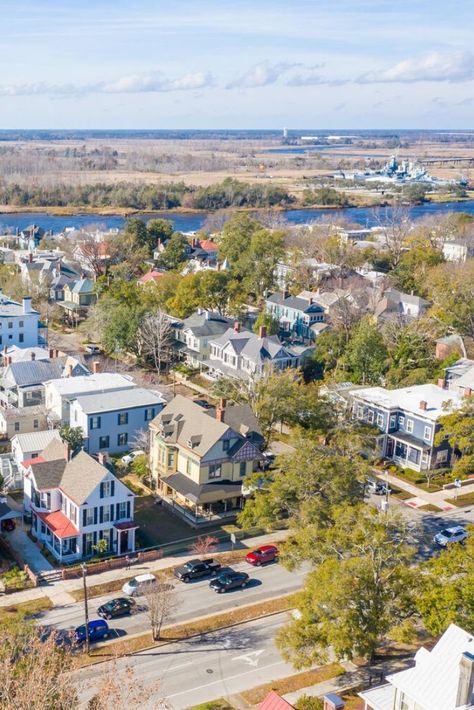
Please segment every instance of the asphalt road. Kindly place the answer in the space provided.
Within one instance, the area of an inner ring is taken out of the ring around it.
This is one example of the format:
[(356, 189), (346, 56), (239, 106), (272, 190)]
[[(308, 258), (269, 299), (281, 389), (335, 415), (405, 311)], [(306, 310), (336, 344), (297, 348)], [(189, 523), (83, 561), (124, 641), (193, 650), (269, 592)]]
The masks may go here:
[[(160, 700), (166, 699), (168, 706), (178, 710), (245, 690), (293, 674), (294, 668), (282, 660), (274, 642), (275, 633), (288, 619), (288, 615), (283, 613), (217, 632), (143, 652), (126, 659), (119, 659), (112, 667), (114, 673), (121, 673), (132, 666), (136, 680), (153, 688), (153, 696), (146, 704), (140, 704), (141, 708), (162, 708)], [(81, 699), (85, 706), (101, 683), (108, 664), (100, 664), (80, 673)]]
[[(182, 622), (201, 616), (234, 609), (240, 606), (293, 592), (301, 588), (305, 575), (309, 568), (305, 566), (299, 571), (289, 572), (278, 564), (270, 564), (264, 567), (255, 568), (247, 563), (233, 565), (233, 569), (246, 571), (250, 576), (250, 584), (244, 589), (232, 590), (224, 594), (218, 594), (209, 588), (209, 578), (185, 584), (173, 578), (172, 583), (176, 592), (176, 604), (175, 609), (166, 624)], [(40, 616), (38, 622), (42, 625), (52, 626), (59, 630), (72, 630), (84, 622), (84, 606), (81, 602), (76, 604), (56, 607)], [(113, 619), (108, 622), (113, 631), (112, 639), (149, 630), (150, 626), (144, 605), (144, 597), (136, 597), (136, 605), (131, 615)], [(124, 596), (120, 591), (102, 597), (92, 598), (89, 602), (89, 619), (97, 618), (96, 609), (106, 601), (119, 596)]]

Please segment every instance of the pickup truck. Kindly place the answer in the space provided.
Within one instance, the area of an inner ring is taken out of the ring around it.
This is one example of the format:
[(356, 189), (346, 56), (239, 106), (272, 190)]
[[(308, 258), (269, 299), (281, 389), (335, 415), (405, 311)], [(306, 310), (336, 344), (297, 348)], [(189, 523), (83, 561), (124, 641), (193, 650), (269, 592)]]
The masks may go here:
[(209, 559), (205, 560), (190, 560), (185, 564), (174, 569), (174, 576), (178, 579), (186, 583), (194, 579), (215, 575), (221, 568), (221, 564), (213, 559)]

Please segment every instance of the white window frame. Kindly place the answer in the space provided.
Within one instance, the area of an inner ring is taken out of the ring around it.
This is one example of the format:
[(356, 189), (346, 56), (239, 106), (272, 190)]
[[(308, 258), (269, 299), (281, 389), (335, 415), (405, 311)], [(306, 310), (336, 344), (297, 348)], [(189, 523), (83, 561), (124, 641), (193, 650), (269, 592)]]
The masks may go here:
[(393, 414), (391, 416), (390, 414), (389, 427), (391, 429), (397, 426), (397, 416)]
[(373, 423), (374, 421), (374, 412), (373, 410), (369, 410), (367, 415), (367, 419), (368, 423)]
[(432, 429), (432, 427), (428, 425), (425, 425), (424, 430), (424, 437), (423, 435), (424, 440), (429, 441), (431, 441)]
[(379, 412), (376, 416), (376, 423), (378, 427), (383, 427), (384, 423), (384, 416), (383, 414)]
[(445, 463), (448, 461), (449, 453), (448, 449), (443, 449), (445, 450), (438, 451), (436, 454), (436, 463)]
[(398, 422), (399, 426), (400, 426), (404, 427), (405, 423), (405, 416), (403, 415), (399, 415), (398, 418)]
[(406, 424), (406, 432), (409, 433), (413, 433), (414, 427), (414, 420), (412, 419), (407, 419)]
[(89, 526), (94, 525), (94, 517), (95, 519), (94, 511), (94, 507), (90, 507), (92, 508), (86, 508), (86, 517), (85, 526)]

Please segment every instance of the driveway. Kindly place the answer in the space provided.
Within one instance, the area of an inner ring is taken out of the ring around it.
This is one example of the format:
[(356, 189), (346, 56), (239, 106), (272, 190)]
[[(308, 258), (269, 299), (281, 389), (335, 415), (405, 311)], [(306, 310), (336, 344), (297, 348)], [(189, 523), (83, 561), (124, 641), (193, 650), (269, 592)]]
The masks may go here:
[(18, 527), (6, 534), (6, 538), (12, 547), (30, 568), (35, 573), (50, 571), (54, 569), (47, 559), (43, 556), (38, 548), (27, 535), (25, 531)]

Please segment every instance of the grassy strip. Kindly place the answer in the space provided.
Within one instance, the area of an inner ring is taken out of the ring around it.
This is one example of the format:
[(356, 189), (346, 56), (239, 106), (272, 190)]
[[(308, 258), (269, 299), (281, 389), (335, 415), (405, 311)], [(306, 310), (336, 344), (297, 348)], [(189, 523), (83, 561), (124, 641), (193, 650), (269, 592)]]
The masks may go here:
[(33, 600), (0, 608), (0, 623), (6, 622), (10, 619), (21, 619), (53, 608), (53, 603), (49, 597), (44, 596)]
[(294, 602), (294, 595), (285, 595), (285, 596), (263, 602), (261, 602), (199, 619), (163, 628), (161, 641), (154, 643), (150, 632), (110, 643), (93, 651), (90, 656), (82, 655), (80, 665), (89, 665), (121, 656), (128, 655), (151, 648), (158, 647), (166, 643), (182, 640), (202, 634), (211, 632), (238, 624), (243, 623), (291, 609)]
[(228, 702), (222, 698), (220, 698), (213, 701), (209, 701), (192, 707), (187, 710), (234, 710), (232, 706)]
[(390, 496), (402, 501), (407, 500), (411, 498), (413, 498), (413, 494), (410, 493), (404, 490), (392, 489), (391, 490)]
[(457, 507), (463, 507), (469, 505), (474, 505), (474, 492), (458, 496), (457, 498), (450, 498), (445, 501)]
[(417, 510), (421, 510), (421, 511), (438, 513), (441, 512), (441, 508), (433, 504), (429, 503), (417, 507)]
[(262, 702), (268, 694), (272, 690), (280, 695), (284, 695), (331, 679), (338, 676), (342, 675), (346, 672), (343, 667), (337, 663), (331, 663), (312, 670), (306, 671), (258, 686), (250, 690), (241, 692), (239, 695), (244, 701), (251, 705), (255, 705)]

